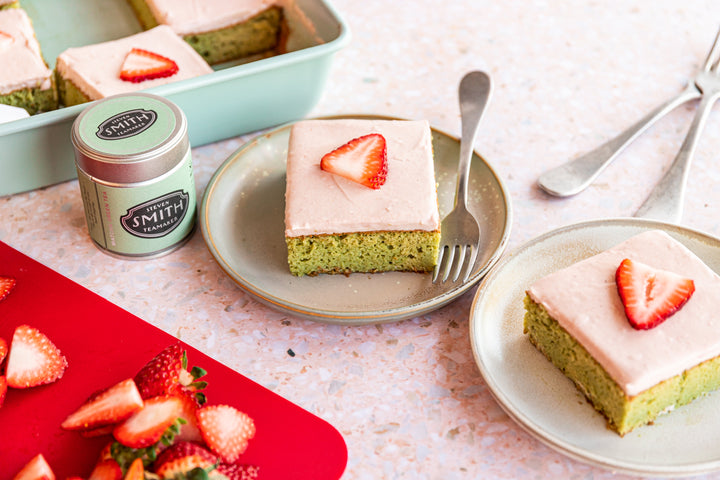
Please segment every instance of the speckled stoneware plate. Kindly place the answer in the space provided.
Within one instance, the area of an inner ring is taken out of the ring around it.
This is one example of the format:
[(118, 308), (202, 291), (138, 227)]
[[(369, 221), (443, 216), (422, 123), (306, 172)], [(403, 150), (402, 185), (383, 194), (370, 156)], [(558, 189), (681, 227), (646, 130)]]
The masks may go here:
[[(475, 152), (471, 169), (469, 193), (469, 207), (480, 221), (483, 235), (481, 250), (468, 283), (432, 284), (430, 274), (392, 272), (379, 274), (321, 275), (314, 277), (296, 277), (290, 274), (287, 264), (287, 251), (284, 239), (284, 222), (286, 161), (290, 124), (254, 139), (228, 158), (210, 180), (200, 208), (200, 225), (207, 246), (223, 270), (241, 287), (267, 305), (295, 315), (323, 322), (348, 325), (385, 322), (415, 317), (443, 306), (475, 285), (498, 259), (506, 247), (512, 221), (510, 199), (501, 181), (485, 160)], [(442, 217), (451, 210), (454, 201), (456, 170), (459, 153), (459, 140), (433, 129), (433, 143), (440, 212)], [(356, 115), (352, 118), (370, 118), (391, 119), (386, 117)]]
[(471, 309), (470, 328), (471, 343), (477, 364), (489, 388), (507, 414), (538, 439), (558, 451), (585, 462), (608, 469), (637, 475), (666, 476), (696, 475), (720, 469), (720, 391), (708, 395), (657, 419), (653, 425), (638, 428), (622, 437), (606, 428), (604, 417), (596, 412), (569, 380), (532, 346), (523, 333), (523, 299), (527, 288), (537, 279), (609, 248), (636, 234), (652, 229), (661, 229), (686, 246), (716, 271), (720, 273), (720, 240), (699, 232), (673, 225), (644, 219), (614, 219), (593, 221), (564, 227), (536, 238), (505, 257), (487, 276), (479, 287)]

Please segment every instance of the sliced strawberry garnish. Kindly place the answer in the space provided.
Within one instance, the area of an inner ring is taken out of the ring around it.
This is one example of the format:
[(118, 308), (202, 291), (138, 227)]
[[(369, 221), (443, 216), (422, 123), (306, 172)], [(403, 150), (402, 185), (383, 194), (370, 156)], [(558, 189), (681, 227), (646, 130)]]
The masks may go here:
[(175, 478), (182, 474), (187, 473), (196, 468), (207, 469), (215, 465), (218, 461), (218, 457), (207, 449), (196, 443), (181, 441), (172, 445), (163, 451), (158, 457), (154, 464), (154, 472), (161, 478)]
[(38, 454), (29, 461), (13, 478), (13, 480), (55, 480), (55, 475), (42, 454)]
[[(0, 276), (0, 300), (4, 299), (7, 296), (17, 283), (15, 278), (4, 276)], [(2, 32), (0, 32), (0, 44), (2, 41), (2, 35), (1, 37)]]
[(153, 79), (167, 77), (171, 76), (177, 73), (179, 69), (175, 61), (169, 58), (147, 50), (137, 48), (133, 48), (126, 56), (121, 67), (120, 76), (121, 80), (137, 83)]
[(213, 405), (200, 408), (196, 413), (198, 426), (205, 442), (213, 452), (219, 455), (225, 463), (234, 463), (247, 448), (249, 440), (254, 437), (256, 430), (253, 420), (246, 414), (228, 405)]
[(7, 363), (6, 375), (8, 386), (15, 388), (26, 388), (51, 383), (61, 378), (67, 366), (67, 361), (58, 348), (41, 331), (26, 325), (16, 327), (11, 343)]
[(181, 414), (181, 403), (179, 397), (169, 396), (163, 396), (145, 400), (143, 408), (136, 412), (113, 430), (113, 435), (117, 441), (128, 447), (135, 448), (143, 448), (148, 447), (158, 442), (169, 427), (174, 424)]
[(201, 404), (204, 400), (204, 396), (199, 392), (208, 384), (196, 380), (207, 373), (202, 369), (195, 366), (191, 371), (187, 371), (187, 356), (180, 343), (176, 343), (167, 347), (143, 367), (136, 375), (134, 379), (137, 385), (141, 395), (145, 399), (165, 395), (181, 395), (191, 391)]
[(96, 464), (88, 479), (89, 480), (123, 480), (123, 474), (120, 466), (114, 459), (101, 459)]
[(138, 458), (131, 463), (126, 472), (125, 476), (123, 480), (145, 480), (145, 471), (142, 459)]
[(259, 478), (259, 467), (252, 465), (232, 464), (220, 463), (215, 471), (225, 476), (229, 480), (254, 480)]
[(660, 270), (636, 261), (624, 258), (616, 272), (616, 283), (628, 320), (633, 328), (644, 330), (650, 329), (660, 324), (677, 311), (688, 301), (696, 289), (693, 280), (669, 271)]
[(70, 430), (82, 430), (89, 431), (97, 428), (122, 422), (143, 407), (143, 401), (132, 379), (126, 379), (111, 387), (93, 395), (80, 407), (63, 421), (62, 428)]
[(336, 174), (353, 181), (374, 189), (378, 189), (385, 183), (388, 171), (386, 141), (382, 135), (373, 133), (352, 140), (322, 157), (320, 164), (321, 169), (331, 173)]

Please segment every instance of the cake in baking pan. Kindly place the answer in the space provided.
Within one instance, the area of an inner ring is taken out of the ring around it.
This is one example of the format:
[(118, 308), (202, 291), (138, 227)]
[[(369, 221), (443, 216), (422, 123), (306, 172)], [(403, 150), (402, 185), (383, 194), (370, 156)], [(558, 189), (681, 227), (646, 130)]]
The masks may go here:
[(277, 0), (128, 0), (143, 28), (147, 29), (160, 25), (167, 25), (188, 42), (208, 63), (213, 64), (234, 60), (266, 52), (271, 52), (280, 46), (283, 35), (283, 9)]
[(150, 30), (116, 40), (74, 48), (67, 49), (58, 56), (55, 68), (60, 99), (65, 106), (73, 105), (99, 99), (116, 94), (131, 92), (199, 76), (213, 72), (212, 68), (190, 47), (167, 26), (159, 26)]
[(52, 71), (45, 62), (30, 19), (24, 10), (20, 8), (5, 8), (0, 11), (0, 103), (23, 108), (30, 114), (57, 109), (57, 96), (54, 84)]

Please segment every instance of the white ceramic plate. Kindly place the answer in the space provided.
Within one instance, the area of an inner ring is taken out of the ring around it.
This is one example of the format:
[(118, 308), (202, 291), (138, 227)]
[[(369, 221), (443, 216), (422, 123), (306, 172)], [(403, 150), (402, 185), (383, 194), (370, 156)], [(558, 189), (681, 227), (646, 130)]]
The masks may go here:
[[(441, 307), (476, 284), (499, 258), (506, 246), (512, 222), (510, 200), (502, 183), (488, 164), (476, 152), (473, 158), (469, 186), (469, 208), (481, 222), (482, 242), (480, 253), (467, 283), (432, 284), (430, 274), (393, 272), (377, 274), (321, 275), (314, 277), (296, 277), (290, 274), (287, 264), (287, 252), (284, 237), (284, 203), (287, 148), (290, 126), (288, 125), (254, 139), (228, 158), (219, 168), (209, 183), (200, 208), (200, 226), (209, 250), (223, 270), (241, 287), (269, 306), (300, 316), (329, 323), (346, 324), (376, 323), (411, 318)], [(433, 129), (433, 140), (440, 213), (442, 217), (452, 208), (455, 190), (456, 168), (459, 154), (459, 140)], [(387, 118), (383, 117), (352, 116), (356, 118)]]
[(500, 404), (511, 417), (534, 436), (551, 447), (576, 459), (615, 471), (644, 475), (694, 475), (720, 469), (720, 391), (706, 396), (657, 419), (653, 425), (641, 427), (622, 437), (606, 428), (604, 417), (596, 412), (569, 380), (532, 346), (523, 333), (523, 300), (526, 288), (537, 279), (611, 247), (634, 235), (650, 229), (662, 229), (689, 248), (715, 271), (720, 273), (720, 241), (703, 233), (664, 223), (641, 219), (615, 219), (587, 222), (562, 228), (539, 237), (506, 256), (483, 281), (477, 292), (471, 311), (470, 332), (472, 346), (476, 361), (487, 384)]

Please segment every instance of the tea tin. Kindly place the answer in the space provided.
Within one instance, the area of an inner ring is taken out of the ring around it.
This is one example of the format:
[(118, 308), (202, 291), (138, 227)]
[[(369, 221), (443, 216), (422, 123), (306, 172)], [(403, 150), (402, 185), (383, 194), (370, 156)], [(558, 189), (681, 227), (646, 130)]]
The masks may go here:
[(186, 117), (174, 103), (162, 97), (144, 93), (133, 93), (112, 96), (94, 103), (85, 109), (73, 123), (71, 137), (75, 153), (76, 166), (89, 234), (96, 245), (106, 253), (125, 258), (152, 258), (169, 253), (188, 240), (195, 227), (196, 198)]

